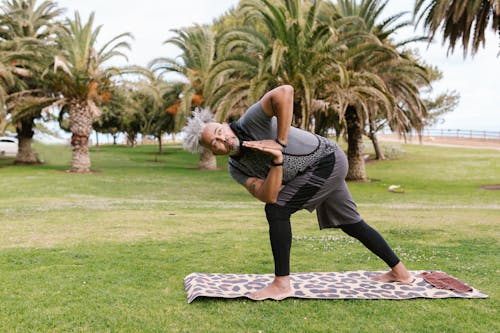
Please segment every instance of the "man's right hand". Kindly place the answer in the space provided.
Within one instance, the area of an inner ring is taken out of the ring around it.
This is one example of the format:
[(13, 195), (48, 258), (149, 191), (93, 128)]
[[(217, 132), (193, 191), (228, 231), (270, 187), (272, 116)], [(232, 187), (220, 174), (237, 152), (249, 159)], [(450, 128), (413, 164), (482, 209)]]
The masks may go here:
[(273, 140), (260, 140), (256, 141), (245, 141), (241, 144), (245, 147), (255, 150), (261, 151), (272, 156), (273, 156), (273, 162), (277, 163), (281, 163), (283, 160), (283, 156), (282, 151), (283, 147)]

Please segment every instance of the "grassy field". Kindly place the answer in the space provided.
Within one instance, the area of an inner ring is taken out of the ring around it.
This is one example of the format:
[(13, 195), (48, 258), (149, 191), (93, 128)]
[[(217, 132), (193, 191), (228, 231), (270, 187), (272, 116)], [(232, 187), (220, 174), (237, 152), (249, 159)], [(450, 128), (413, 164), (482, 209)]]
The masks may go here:
[[(288, 299), (282, 302), (266, 301), (200, 299), (188, 305), (182, 279), (191, 272), (271, 273), (273, 269), (263, 205), (252, 198), (227, 175), (224, 158), (219, 159), (220, 171), (201, 172), (196, 169), (198, 156), (185, 153), (177, 146), (169, 145), (164, 155), (158, 156), (154, 146), (92, 148), (93, 174), (81, 175), (67, 173), (71, 156), (68, 147), (38, 145), (36, 149), (47, 164), (29, 167), (11, 166), (12, 159), (0, 159), (0, 332), (500, 332), (498, 310), (500, 306), (499, 252), (500, 192), (480, 189), (481, 185), (500, 184), (500, 157), (499, 151), (403, 145), (405, 152), (398, 160), (367, 164), (369, 177), (378, 181), (367, 183), (348, 183), (365, 221), (378, 228), (411, 270), (444, 270), (490, 295), (488, 299), (474, 300), (466, 299), (386, 301), (344, 300), (338, 301)], [(299, 212), (293, 217), (294, 241), (292, 252), (292, 270), (296, 272), (312, 271), (385, 270), (384, 264), (360, 245), (336, 230), (319, 231), (314, 214)], [(386, 188), (394, 183), (406, 189), (404, 194), (389, 193)]]

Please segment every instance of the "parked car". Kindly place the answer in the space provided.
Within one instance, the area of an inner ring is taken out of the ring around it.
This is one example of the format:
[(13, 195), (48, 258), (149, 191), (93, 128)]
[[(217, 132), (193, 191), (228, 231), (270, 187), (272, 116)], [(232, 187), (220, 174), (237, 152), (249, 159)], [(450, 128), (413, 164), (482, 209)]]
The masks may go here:
[(18, 151), (18, 141), (16, 138), (10, 137), (0, 137), (0, 156), (16, 156)]

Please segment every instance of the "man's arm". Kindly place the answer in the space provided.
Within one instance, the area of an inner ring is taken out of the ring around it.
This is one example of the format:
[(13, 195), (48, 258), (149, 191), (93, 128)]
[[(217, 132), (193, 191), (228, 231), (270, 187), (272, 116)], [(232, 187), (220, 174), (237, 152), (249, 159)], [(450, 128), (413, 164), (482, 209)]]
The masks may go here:
[(260, 102), (264, 113), (270, 116), (276, 116), (277, 120), (277, 128), (278, 132), (277, 139), (283, 144), (287, 144), (288, 135), (292, 120), (293, 114), (293, 105), (294, 91), (292, 86), (288, 85), (283, 85), (271, 90), (262, 97)]
[(272, 165), (265, 179), (255, 178), (257, 177), (251, 177), (247, 179), (245, 186), (252, 195), (258, 199), (266, 203), (276, 203), (282, 186), (283, 168), (282, 164), (283, 162), (283, 157), (281, 149), (273, 149), (265, 147), (261, 142), (257, 141), (258, 142), (248, 142), (252, 147), (254, 149), (264, 152), (273, 156), (273, 163), (276, 165)]
[[(260, 101), (264, 113), (269, 116), (276, 116), (277, 120), (277, 139), (281, 144), (286, 145), (293, 114), (293, 87), (289, 85), (283, 85), (270, 91), (263, 96)], [(271, 167), (269, 172), (265, 179), (261, 179), (253, 177), (248, 178), (245, 186), (250, 193), (255, 197), (260, 200), (267, 203), (276, 203), (279, 192), (282, 186), (283, 169), (282, 165)], [(283, 163), (282, 146), (273, 140), (261, 140), (259, 141), (247, 141), (243, 142), (243, 146), (269, 154), (273, 156), (273, 162), (277, 164)]]
[(276, 203), (277, 201), (278, 195), (282, 185), (282, 170), (277, 170), (282, 168), (281, 166), (272, 167), (265, 180), (260, 178), (252, 177), (248, 178), (245, 186), (248, 191), (255, 197), (261, 201), (267, 203)]

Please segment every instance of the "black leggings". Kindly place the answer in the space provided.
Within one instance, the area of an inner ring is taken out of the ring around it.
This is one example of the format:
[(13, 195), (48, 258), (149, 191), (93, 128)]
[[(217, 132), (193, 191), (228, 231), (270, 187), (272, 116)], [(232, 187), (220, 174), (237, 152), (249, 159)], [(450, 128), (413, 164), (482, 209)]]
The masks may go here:
[[(290, 220), (291, 215), (297, 210), (273, 204), (266, 204), (265, 209), (266, 215), (269, 225), (269, 233), (272, 251), (274, 259), (276, 276), (286, 276), (290, 274), (290, 252), (292, 240), (292, 234)], [(357, 239), (371, 251), (384, 261), (391, 268), (397, 265), (400, 261), (396, 255), (381, 235), (362, 220), (354, 224), (344, 225), (340, 227), (347, 234)]]

